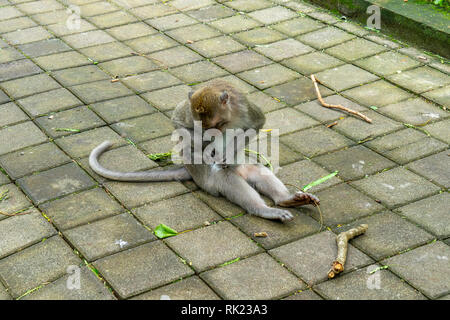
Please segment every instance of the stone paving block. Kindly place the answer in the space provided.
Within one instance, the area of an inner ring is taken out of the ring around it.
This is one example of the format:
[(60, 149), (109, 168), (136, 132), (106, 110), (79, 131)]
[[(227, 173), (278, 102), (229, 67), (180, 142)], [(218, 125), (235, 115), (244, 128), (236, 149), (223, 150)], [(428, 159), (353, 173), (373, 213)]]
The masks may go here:
[(228, 36), (222, 36), (218, 37), (195, 42), (195, 43), (188, 45), (197, 52), (206, 57), (209, 58), (215, 57), (221, 55), (227, 54), (245, 49), (245, 47)]
[(222, 216), (226, 218), (232, 217), (241, 214), (245, 213), (245, 210), (229, 201), (223, 197), (216, 197), (202, 191), (198, 191), (193, 194), (204, 202), (210, 207)]
[(122, 121), (114, 124), (113, 128), (120, 132), (123, 135), (136, 142), (141, 142), (150, 139), (171, 134), (174, 129), (171, 121), (166, 116), (161, 113), (156, 113), (144, 116), (137, 118)]
[(421, 64), (419, 62), (412, 59), (405, 55), (393, 51), (389, 51), (364, 59), (353, 62), (360, 67), (374, 73), (382, 76), (386, 76), (397, 73), (400, 73), (404, 70), (412, 68)]
[(429, 66), (441, 71), (448, 74), (450, 73), (450, 67), (449, 69), (448, 64), (444, 63), (444, 61), (437, 61), (435, 60), (428, 64)]
[(120, 296), (124, 298), (141, 293), (150, 289), (161, 286), (183, 277), (193, 274), (192, 270), (181, 262), (179, 258), (161, 241), (153, 241), (153, 242), (106, 257), (95, 262), (95, 266)]
[(200, 8), (198, 9), (186, 12), (186, 14), (187, 14), (202, 22), (210, 22), (210, 21), (228, 17), (234, 15), (235, 15), (235, 11), (222, 5), (212, 5), (212, 6)]
[(68, 90), (64, 88), (53, 90), (38, 94), (35, 94), (31, 96), (17, 100), (17, 101), (30, 115), (34, 117), (45, 114), (66, 109), (77, 106), (82, 105), (82, 102), (76, 97)]
[(273, 5), (271, 2), (264, 0), (239, 0), (235, 1), (225, 2), (224, 4), (240, 12), (249, 12), (253, 11), (270, 7)]
[(322, 52), (317, 51), (311, 53), (288, 59), (281, 62), (283, 64), (288, 67), (293, 69), (305, 75), (309, 75), (318, 72), (344, 64), (344, 62)]
[(307, 128), (312, 127), (319, 124), (318, 122), (306, 115), (300, 113), (290, 108), (285, 108), (283, 109), (274, 111), (266, 114), (266, 122), (264, 127), (270, 129), (278, 129), (280, 135)]
[[(91, 105), (90, 108), (94, 111), (103, 119), (108, 123), (112, 123), (126, 119), (136, 117), (155, 112), (157, 110), (141, 98), (135, 95), (132, 96), (129, 96), (105, 101), (96, 103)], [(128, 107), (132, 104), (133, 108)]]
[[(325, 85), (335, 90), (340, 91), (354, 87), (365, 83), (374, 81), (379, 79), (378, 77), (359, 68), (349, 64), (345, 64), (347, 65), (340, 66), (317, 73), (316, 77)], [(349, 77), (350, 73), (353, 76)]]
[[(27, 207), (31, 206), (31, 202), (28, 199), (16, 185), (12, 183), (4, 184), (4, 185), (0, 186), (0, 194), (7, 192), (7, 197), (0, 202), (0, 211), (10, 214), (18, 212)], [(7, 216), (1, 215), (0, 220), (7, 219)]]
[(245, 30), (248, 30), (262, 25), (261, 23), (256, 21), (252, 19), (246, 15), (234, 15), (234, 16), (214, 21), (210, 23), (210, 27), (211, 26), (226, 34), (234, 33)]
[(15, 299), (30, 290), (46, 283), (53, 281), (66, 274), (68, 266), (78, 266), (81, 262), (79, 258), (75, 255), (70, 247), (58, 236), (55, 236), (1, 260), (0, 261), (0, 273), (9, 289), (10, 293)]
[[(321, 202), (320, 207), (323, 214), (323, 221), (327, 226), (334, 226), (341, 225), (362, 217), (384, 210), (384, 207), (362, 193), (346, 184), (338, 184), (340, 185), (333, 186), (325, 190), (320, 191), (316, 194), (319, 198)], [(320, 215), (317, 208), (313, 207), (310, 211), (310, 213), (315, 219), (320, 221)], [(345, 197), (345, 201), (341, 201), (343, 197)]]
[(450, 218), (447, 211), (450, 198), (450, 194), (446, 192), (418, 201), (397, 209), (398, 212), (412, 221), (427, 229), (440, 238), (447, 238), (450, 234)]
[(301, 291), (298, 293), (296, 293), (283, 299), (284, 300), (323, 300), (320, 296), (310, 289), (308, 290)]
[(28, 120), (30, 119), (28, 117), (15, 103), (11, 102), (4, 104), (0, 105), (0, 114), (2, 114), (2, 118), (0, 120), (0, 127), (16, 124), (16, 123)]
[(321, 50), (341, 43), (351, 39), (355, 38), (355, 36), (339, 29), (334, 27), (329, 26), (324, 28), (311, 32), (298, 36), (296, 39), (319, 50)]
[(179, 44), (172, 39), (164, 35), (158, 33), (158, 34), (151, 35), (138, 38), (127, 41), (124, 43), (137, 52), (141, 54), (147, 54), (153, 52), (170, 48)]
[(164, 296), (168, 296), (172, 300), (214, 300), (221, 299), (197, 276), (191, 276), (191, 277), (181, 280), (165, 286), (137, 296), (132, 299), (135, 300), (160, 300)]
[(147, 23), (151, 25), (155, 28), (161, 31), (165, 31), (190, 25), (198, 23), (197, 21), (187, 15), (180, 13), (176, 13), (178, 14), (169, 15), (146, 20)]
[(117, 12), (108, 13), (103, 15), (99, 15), (89, 18), (90, 21), (100, 28), (107, 28), (126, 24), (137, 21), (137, 19), (132, 15), (122, 11), (115, 11)]
[(94, 65), (85, 66), (72, 68), (71, 68), (53, 72), (53, 76), (58, 80), (58, 82), (65, 86), (72, 86), (94, 81), (109, 79), (111, 77), (106, 73), (101, 70), (101, 69)]
[(427, 66), (423, 66), (418, 68), (406, 71), (399, 74), (395, 74), (388, 77), (389, 80), (395, 83), (416, 93), (420, 93), (434, 89), (442, 87), (450, 83), (450, 79), (448, 75), (445, 74)]
[[(268, 252), (282, 263), (286, 265), (289, 269), (307, 283), (312, 284), (326, 280), (329, 269), (337, 252), (336, 235), (329, 231), (323, 231), (323, 232), (310, 236), (271, 250)], [(357, 269), (374, 261), (350, 244), (348, 247), (348, 258), (345, 267), (345, 273)]]
[(95, 188), (93, 189), (70, 195), (66, 197), (45, 203), (38, 207), (50, 218), (52, 223), (60, 230), (65, 230), (77, 227), (98, 220), (109, 217), (124, 211), (124, 209), (106, 193), (106, 192), (99, 188)]
[(1, 20), (0, 18), (0, 33), (5, 33), (13, 31), (20, 29), (26, 29), (37, 25), (34, 21), (27, 17), (23, 16), (24, 17), (11, 18), (13, 19), (5, 20)]
[(438, 119), (442, 119), (450, 117), (450, 113), (442, 110), (432, 104), (425, 101), (425, 100), (418, 98), (414, 98), (416, 99), (411, 99), (394, 104), (388, 105), (382, 108), (380, 108), (379, 112), (404, 123), (415, 125), (420, 125), (429, 121), (437, 121)]
[(238, 52), (212, 59), (212, 61), (230, 72), (235, 73), (254, 68), (263, 66), (272, 63), (272, 61), (261, 55), (249, 50)]
[[(328, 299), (345, 300), (421, 300), (426, 299), (422, 294), (394, 275), (388, 270), (380, 270), (373, 274), (369, 273), (379, 267), (379, 265), (372, 265), (370, 266), (350, 273), (337, 278), (332, 281), (326, 281), (314, 287), (316, 291)], [(377, 283), (379, 283), (379, 290), (378, 288)]]
[(363, 37), (367, 39), (377, 43), (391, 49), (399, 49), (399, 52), (404, 53), (406, 53), (401, 50), (404, 49), (401, 44), (397, 41), (392, 41), (386, 36), (381, 36), (378, 34), (375, 34), (371, 33)]
[[(102, 166), (111, 170), (125, 172), (132, 172), (146, 170), (157, 167), (159, 166), (147, 157), (139, 150), (135, 146), (130, 145), (106, 151), (100, 158), (99, 161)], [(109, 180), (93, 172), (89, 164), (89, 159), (85, 158), (80, 161), (80, 165), (96, 180), (101, 183)]]
[(203, 202), (191, 194), (186, 194), (172, 198), (143, 206), (134, 210), (133, 213), (146, 225), (153, 229), (154, 229), (161, 223), (171, 227), (178, 232), (203, 226), (205, 222), (212, 223), (222, 219), (217, 214)]
[(1, 36), (13, 45), (17, 45), (24, 44), (41, 40), (48, 39), (53, 36), (41, 26), (32, 27), (27, 29), (14, 31), (9, 33), (4, 34)]
[[(313, 162), (309, 160), (302, 160), (282, 167), (280, 171), (277, 175), (285, 184), (295, 185), (301, 188), (309, 183), (329, 174), (330, 173)], [(341, 182), (341, 180), (336, 177), (334, 177), (319, 185), (315, 186), (308, 190), (308, 192), (313, 193), (317, 192), (325, 188), (332, 186)], [(291, 186), (287, 185), (287, 188), (293, 192), (299, 191)]]
[(287, 7), (288, 7), (301, 13), (307, 13), (312, 12), (318, 10), (318, 7), (306, 2), (297, 2), (297, 0), (291, 1), (279, 0), (275, 0), (274, 2), (282, 4)]
[[(352, 141), (337, 133), (332, 130), (319, 125), (318, 127), (313, 128), (290, 134), (285, 136), (280, 139), (283, 143), (289, 146), (293, 149), (311, 158), (321, 154), (347, 147), (353, 144)], [(308, 141), (308, 143), (304, 142)]]
[(167, 31), (166, 34), (173, 38), (182, 43), (190, 43), (210, 38), (220, 36), (221, 33), (214, 29), (204, 24), (196, 24), (185, 27), (173, 30)]
[[(287, 223), (282, 223), (278, 221), (269, 220), (248, 214), (229, 220), (235, 225), (255, 241), (260, 244), (266, 249), (271, 249), (314, 233), (318, 231), (320, 227), (320, 224), (305, 213), (306, 210), (297, 211), (297, 210), (292, 209), (290, 210), (294, 217), (294, 220)], [(255, 237), (254, 233), (265, 232), (269, 235), (266, 237)]]
[(362, 178), (365, 176), (381, 171), (384, 169), (394, 167), (395, 163), (361, 145), (360, 145), (317, 157), (313, 160), (329, 170), (339, 170), (339, 176), (345, 180), (354, 180)]
[(224, 267), (218, 268), (201, 274), (201, 278), (207, 282), (223, 299), (241, 300), (254, 299), (261, 300), (274, 299), (278, 299), (291, 293), (297, 290), (305, 288), (305, 284), (298, 279), (281, 266), (266, 253), (264, 253), (233, 263)]
[(413, 95), (383, 80), (378, 81), (374, 82), (357, 87), (343, 92), (343, 95), (352, 99), (363, 105), (368, 106), (372, 106), (381, 107), (390, 104), (398, 102), (406, 99), (411, 97)]
[(254, 50), (272, 59), (273, 60), (278, 61), (307, 53), (313, 51), (314, 49), (297, 41), (293, 39), (287, 39), (283, 40), (269, 44), (256, 47)]
[[(436, 298), (450, 290), (450, 280), (447, 272), (450, 267), (450, 261), (448, 257), (450, 254), (450, 247), (439, 241), (427, 245), (388, 259), (382, 263), (388, 265), (393, 272), (399, 275), (430, 298)], [(411, 265), (417, 266), (411, 269)]]
[(36, 119), (36, 122), (50, 137), (55, 138), (65, 135), (73, 134), (75, 132), (83, 131), (104, 125), (106, 125), (104, 121), (98, 117), (95, 113), (85, 106), (81, 106), (73, 109), (52, 114), (51, 116), (44, 116)]
[(23, 300), (98, 300), (115, 300), (115, 298), (107, 288), (88, 267), (82, 267), (80, 270), (80, 289), (68, 289), (67, 283), (68, 283), (70, 275), (67, 275), (39, 289), (24, 297)]
[[(297, 110), (309, 115), (322, 123), (326, 123), (338, 120), (342, 120), (343, 116), (344, 117), (350, 116), (344, 112), (323, 107), (317, 99), (312, 101), (300, 104), (294, 107)], [(368, 109), (356, 103), (341, 96), (337, 95), (333, 95), (325, 98), (324, 99), (325, 102), (333, 104), (338, 104), (343, 105), (356, 111), (363, 111)]]
[(115, 82), (113, 83), (109, 80), (103, 80), (101, 81), (92, 82), (85, 84), (78, 85), (70, 88), (76, 95), (86, 103), (89, 104), (104, 100), (111, 99), (128, 95), (132, 95), (132, 91), (119, 82)]
[(285, 107), (287, 105), (286, 104), (280, 101), (278, 101), (272, 98), (268, 95), (262, 92), (258, 91), (254, 92), (254, 93), (247, 95), (247, 99), (249, 102), (254, 104), (260, 108), (264, 113), (280, 109)]
[[(276, 86), (270, 88), (265, 90), (264, 92), (290, 105), (296, 104), (316, 98), (316, 95), (313, 86), (312, 81), (306, 77), (302, 77), (302, 78), (292, 81)], [(321, 85), (319, 85), (320, 91), (323, 97), (329, 96), (333, 92)]]
[(41, 25), (45, 25), (54, 24), (63, 21), (67, 21), (69, 18), (71, 14), (71, 10), (54, 10), (52, 11), (39, 13), (32, 15), (32, 17), (35, 21)]
[(359, 118), (352, 116), (347, 117), (340, 121), (338, 125), (334, 126), (333, 129), (348, 136), (352, 139), (362, 141), (366, 139), (371, 138), (397, 130), (403, 127), (402, 124), (382, 115), (372, 110), (364, 111), (362, 113), (374, 121), (372, 123), (368, 123)]
[(113, 27), (106, 30), (105, 31), (112, 35), (112, 36), (120, 41), (123, 41), (141, 37), (157, 33), (155, 29), (142, 22), (137, 22), (135, 23), (127, 24), (120, 26)]
[(40, 74), (22, 78), (8, 81), (2, 83), (1, 86), (9, 95), (17, 99), (18, 98), (42, 92), (62, 87), (58, 83), (45, 73), (44, 74)]
[(275, 30), (279, 31), (291, 37), (293, 37), (319, 29), (325, 26), (322, 22), (317, 21), (305, 16), (306, 17), (300, 17), (296, 18), (276, 24), (272, 26)]
[(327, 13), (327, 12), (319, 10), (315, 10), (317, 11), (309, 12), (308, 15), (310, 16), (325, 23), (330, 24), (335, 24), (340, 21), (341, 21), (337, 16), (330, 14)]
[(174, 85), (180, 84), (181, 81), (167, 72), (159, 71), (156, 71), (128, 77), (124, 78), (122, 81), (129, 86), (140, 93), (146, 91), (150, 91), (167, 87)]
[(436, 154), (419, 160), (418, 160), (407, 165), (408, 169), (410, 169), (425, 177), (429, 180), (434, 182), (446, 188), (450, 188), (450, 174), (448, 156), (448, 150)]
[(1, 171), (3, 170), (0, 170), (0, 185), (2, 185), (6, 184), (10, 182), (9, 178)]
[(281, 6), (277, 6), (269, 8), (263, 9), (251, 12), (251, 13), (247, 14), (254, 19), (266, 25), (275, 23), (279, 22), (293, 18), (298, 15), (293, 11)]
[(220, 222), (213, 225), (178, 235), (167, 239), (166, 243), (188, 262), (194, 269), (200, 272), (240, 257), (245, 257), (259, 252), (263, 249), (260, 248), (236, 228), (228, 222)]
[(243, 72), (237, 75), (241, 78), (252, 84), (260, 89), (266, 89), (266, 88), (293, 80), (301, 76), (299, 74), (289, 69), (278, 64), (272, 64), (267, 66), (266, 66)]
[(388, 207), (394, 207), (408, 203), (433, 194), (438, 192), (440, 188), (425, 179), (401, 167), (398, 167), (351, 183), (352, 185), (375, 198)]
[(98, 2), (82, 5), (80, 7), (82, 13), (82, 16), (87, 17), (103, 14), (110, 12), (112, 12), (118, 10), (119, 8), (106, 1), (102, 1)]
[(281, 40), (286, 38), (286, 36), (279, 32), (275, 30), (271, 29), (267, 27), (260, 27), (248, 31), (244, 31), (239, 33), (234, 33), (233, 37), (245, 45), (250, 47), (267, 44)]
[(54, 199), (65, 195), (91, 187), (95, 185), (94, 181), (74, 163), (70, 163), (59, 167), (17, 180), (19, 184), (24, 191), (34, 202), (38, 204), (48, 200)]
[(189, 84), (209, 80), (213, 78), (223, 76), (228, 74), (227, 72), (214, 64), (208, 61), (202, 61), (175, 68), (169, 71), (178, 78), (185, 82)]
[(129, 208), (141, 206), (147, 203), (170, 198), (187, 192), (188, 191), (185, 186), (179, 182), (135, 183), (113, 182), (106, 182), (105, 186), (122, 204)]
[(13, 61), (26, 58), (25, 57), (25, 56), (15, 49), (11, 47), (7, 47), (2, 49), (2, 55), (0, 58), (0, 63), (4, 63)]
[(0, 286), (0, 301), (3, 300), (11, 300), (12, 298), (9, 294), (6, 288), (5, 289), (1, 283)]
[(47, 141), (47, 137), (41, 132), (35, 124), (29, 121), (12, 126), (0, 129), (0, 155), (21, 149), (30, 146), (38, 144)]
[(449, 109), (450, 105), (450, 86), (447, 86), (442, 88), (430, 91), (423, 94), (423, 96)]
[(93, 261), (108, 255), (125, 250), (156, 239), (156, 238), (150, 231), (145, 228), (134, 218), (128, 212), (71, 229), (64, 232), (64, 234), (72, 245), (74, 245), (88, 261)]
[(361, 37), (366, 35), (370, 32), (366, 29), (357, 24), (350, 21), (343, 21), (335, 24), (333, 24), (337, 27), (346, 31), (354, 34)]
[(333, 230), (337, 233), (344, 231), (361, 223), (368, 224), (369, 228), (366, 232), (364, 237), (358, 237), (352, 240), (352, 244), (378, 261), (386, 257), (397, 254), (404, 250), (424, 244), (433, 239), (434, 236), (392, 212), (386, 211), (355, 221), (349, 225)]
[(174, 109), (178, 104), (188, 99), (188, 92), (192, 91), (191, 87), (184, 85), (175, 86), (163, 89), (145, 93), (141, 95), (142, 98), (149, 102), (155, 107), (161, 111), (165, 111)]
[(162, 68), (165, 69), (182, 65), (189, 63), (195, 62), (204, 59), (200, 55), (195, 52), (184, 46), (178, 46), (172, 48), (156, 52), (149, 55), (148, 56), (154, 63), (158, 65)]
[(171, 2), (171, 5), (181, 11), (185, 11), (192, 10), (211, 5), (211, 4), (216, 3), (212, 0), (175, 0)]
[(23, 3), (17, 5), (17, 8), (27, 14), (34, 14), (44, 12), (57, 10), (61, 9), (65, 9), (64, 8), (60, 3), (55, 0), (43, 0), (39, 1), (35, 1)]
[(131, 9), (130, 12), (135, 15), (142, 19), (147, 19), (170, 14), (176, 13), (176, 9), (170, 5), (166, 4), (157, 4), (159, 3), (151, 5), (138, 7), (138, 8)]
[(10, 102), (11, 100), (1, 89), (0, 92), (0, 104), (7, 103), (5, 102)]
[(37, 57), (54, 54), (58, 53), (72, 50), (70, 47), (59, 39), (48, 39), (18, 46), (19, 49), (25, 54), (30, 57)]
[(93, 61), (99, 62), (122, 57), (129, 56), (133, 52), (132, 48), (128, 47), (120, 42), (112, 42), (101, 45), (85, 48), (80, 50), (80, 52), (87, 56)]
[(2, 258), (38, 242), (43, 239), (56, 234), (56, 230), (42, 216), (36, 209), (31, 209), (28, 214), (16, 216), (0, 221), (0, 228), (3, 240), (0, 245), (0, 257)]
[(21, 59), (23, 60), (13, 61), (9, 62), (0, 64), (0, 82), (23, 77), (30, 75), (36, 74), (42, 72), (42, 70), (30, 60), (26, 59)]
[(101, 143), (106, 140), (110, 141), (114, 144), (113, 148), (119, 146), (126, 144), (125, 140), (124, 140), (115, 132), (111, 128), (107, 127), (101, 127), (95, 129), (80, 133), (68, 136), (64, 136), (56, 140), (55, 141), (57, 145), (73, 158), (80, 158), (88, 156), (93, 149)]
[(49, 30), (57, 36), (60, 37), (72, 34), (94, 30), (96, 29), (96, 27), (84, 19), (80, 18), (80, 28), (78, 29), (72, 29), (74, 28), (68, 26), (66, 22), (67, 21), (60, 22), (46, 26)]
[(325, 51), (325, 52), (342, 60), (347, 61), (352, 61), (379, 53), (387, 50), (387, 48), (370, 41), (365, 40), (361, 38), (357, 38), (341, 44), (330, 48)]
[(132, 56), (109, 61), (105, 62), (99, 64), (99, 67), (103, 69), (110, 74), (114, 76), (123, 77), (140, 73), (152, 71), (158, 69), (158, 66), (150, 60), (142, 56)]
[(36, 63), (44, 69), (52, 71), (55, 70), (73, 67), (90, 64), (92, 63), (85, 57), (79, 53), (75, 51), (64, 52), (35, 58)]
[(439, 139), (444, 141), (449, 144), (450, 144), (450, 132), (448, 128), (450, 124), (450, 120), (448, 119), (446, 120), (429, 124), (424, 127), (423, 128), (433, 136), (434, 136)]
[(69, 162), (70, 158), (63, 153), (54, 143), (45, 143), (36, 146), (27, 148), (20, 151), (9, 153), (0, 157), (0, 162), (2, 166), (13, 179), (16, 179), (28, 174), (44, 170)]
[(24, 15), (23, 13), (16, 8), (12, 6), (2, 6), (2, 8), (0, 8), (0, 20), (5, 20), (14, 18), (19, 17)]

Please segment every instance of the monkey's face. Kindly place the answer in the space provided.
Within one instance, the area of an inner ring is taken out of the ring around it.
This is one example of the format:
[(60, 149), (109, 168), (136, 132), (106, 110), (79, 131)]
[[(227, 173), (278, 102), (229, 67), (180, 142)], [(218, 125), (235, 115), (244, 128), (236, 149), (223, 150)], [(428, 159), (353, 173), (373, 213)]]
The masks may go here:
[[(223, 98), (223, 93), (214, 91), (210, 88), (203, 88), (189, 94), (192, 115), (195, 121), (202, 121), (202, 128), (205, 129), (216, 128), (220, 130), (223, 128), (228, 121), (229, 117), (229, 111), (226, 102)], [(226, 98), (228, 98), (227, 94)]]

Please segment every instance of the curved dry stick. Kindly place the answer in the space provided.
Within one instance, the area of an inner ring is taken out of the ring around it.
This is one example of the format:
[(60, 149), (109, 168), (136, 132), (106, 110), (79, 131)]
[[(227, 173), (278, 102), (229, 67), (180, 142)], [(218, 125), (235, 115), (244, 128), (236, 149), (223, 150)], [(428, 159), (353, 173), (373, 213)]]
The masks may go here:
[(333, 108), (342, 110), (359, 117), (369, 123), (372, 123), (372, 120), (363, 114), (359, 112), (345, 107), (340, 105), (335, 105), (326, 103), (322, 98), (317, 83), (318, 81), (312, 73), (311, 75), (311, 79), (313, 82), (318, 99), (322, 106), (329, 108)]
[(348, 241), (355, 237), (360, 235), (366, 232), (368, 228), (368, 224), (362, 224), (357, 227), (351, 229), (345, 232), (340, 233), (336, 238), (336, 242), (338, 247), (338, 251), (336, 259), (333, 263), (332, 267), (328, 273), (328, 278), (334, 278), (338, 274), (344, 271), (344, 265), (346, 261), (348, 245)]

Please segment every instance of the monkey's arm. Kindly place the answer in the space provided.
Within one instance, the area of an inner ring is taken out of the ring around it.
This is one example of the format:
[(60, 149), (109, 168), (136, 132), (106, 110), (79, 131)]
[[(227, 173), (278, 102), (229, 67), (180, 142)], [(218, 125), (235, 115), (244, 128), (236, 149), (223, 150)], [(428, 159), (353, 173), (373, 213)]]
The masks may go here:
[(190, 180), (191, 176), (187, 170), (183, 167), (175, 169), (165, 170), (159, 171), (155, 170), (151, 171), (133, 172), (118, 172), (107, 169), (101, 166), (98, 160), (101, 154), (111, 147), (112, 143), (108, 141), (105, 141), (94, 149), (89, 156), (89, 164), (93, 171), (101, 176), (112, 180), (123, 181), (136, 181), (140, 182), (149, 181), (179, 181)]

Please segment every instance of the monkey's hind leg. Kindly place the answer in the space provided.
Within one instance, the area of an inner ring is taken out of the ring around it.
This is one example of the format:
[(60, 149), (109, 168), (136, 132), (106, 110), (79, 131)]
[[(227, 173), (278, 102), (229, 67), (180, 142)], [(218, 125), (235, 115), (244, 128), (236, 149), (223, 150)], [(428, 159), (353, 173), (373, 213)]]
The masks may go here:
[(255, 186), (256, 189), (263, 194), (269, 196), (274, 201), (276, 205), (284, 207), (296, 207), (311, 204), (315, 205), (320, 203), (319, 199), (315, 195), (299, 191), (293, 194), (291, 194), (281, 180), (279, 180), (271, 170), (261, 165), (247, 165), (243, 167), (244, 172), (243, 173), (241, 168), (241, 175), (245, 172), (244, 176), (249, 183)]
[(277, 208), (273, 208), (266, 205), (266, 204), (257, 191), (250, 186), (240, 175), (236, 173), (233, 169), (229, 168), (230, 169), (225, 169), (215, 173), (215, 174), (220, 176), (213, 177), (216, 181), (220, 181), (218, 188), (219, 192), (230, 201), (240, 206), (249, 213), (263, 218), (283, 221), (288, 221), (293, 219), (293, 215), (289, 211)]

